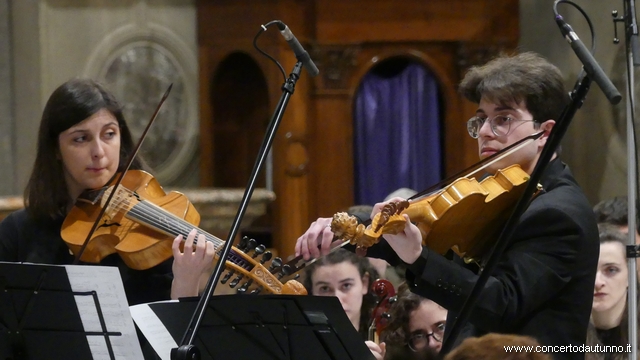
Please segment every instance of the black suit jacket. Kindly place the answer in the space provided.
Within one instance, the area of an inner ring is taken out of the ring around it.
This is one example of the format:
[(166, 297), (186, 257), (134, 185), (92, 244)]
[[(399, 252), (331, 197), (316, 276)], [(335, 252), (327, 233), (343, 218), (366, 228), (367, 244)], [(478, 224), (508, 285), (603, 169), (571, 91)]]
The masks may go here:
[[(560, 346), (579, 346), (585, 343), (587, 327), (591, 310), (595, 277), (599, 253), (599, 242), (596, 221), (590, 205), (565, 164), (556, 159), (549, 164), (541, 180), (544, 192), (535, 197), (520, 219), (504, 253), (492, 275), (487, 282), (471, 314), (456, 343), (470, 336), (480, 336), (490, 332), (526, 335), (534, 337), (543, 345), (559, 347), (554, 349), (546, 348), (557, 359), (583, 359), (585, 354), (574, 352), (556, 352)], [(420, 258), (414, 264), (408, 265), (407, 280), (415, 293), (433, 300), (449, 310), (447, 324), (450, 328), (453, 320), (462, 307), (478, 278), (477, 270), (424, 248)]]

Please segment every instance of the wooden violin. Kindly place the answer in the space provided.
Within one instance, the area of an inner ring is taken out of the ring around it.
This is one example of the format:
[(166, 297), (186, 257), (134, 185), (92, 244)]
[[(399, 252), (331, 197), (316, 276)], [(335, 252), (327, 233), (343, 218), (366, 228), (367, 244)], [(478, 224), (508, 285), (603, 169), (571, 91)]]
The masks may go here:
[(497, 236), (497, 233), (508, 218), (512, 209), (524, 191), (529, 175), (517, 165), (512, 165), (478, 182), (475, 178), (462, 177), (436, 193), (413, 201), (392, 202), (386, 205), (372, 220), (371, 226), (366, 227), (345, 213), (335, 214), (331, 226), (332, 230), (338, 238), (356, 245), (360, 249), (368, 247), (376, 243), (383, 234), (396, 234), (404, 230), (406, 220), (403, 215), (407, 214), (412, 222), (421, 230), (424, 245), (437, 252), (443, 254), (452, 249), (469, 260), (480, 256)]
[(397, 299), (395, 290), (391, 282), (385, 279), (377, 279), (372, 284), (370, 291), (376, 296), (377, 302), (372, 312), (370, 325), (368, 329), (368, 340), (379, 343), (380, 334), (388, 324), (390, 316), (390, 309), (393, 303), (395, 303)]
[[(111, 192), (116, 192), (107, 206), (80, 259), (85, 262), (97, 263), (110, 254), (117, 253), (130, 268), (141, 270), (153, 267), (172, 257), (172, 241), (178, 235), (185, 237), (194, 228), (218, 249), (224, 241), (198, 228), (200, 216), (186, 196), (177, 192), (166, 194), (155, 178), (147, 172), (139, 170), (131, 170), (126, 173), (116, 190), (112, 184), (99, 190), (85, 191), (78, 199), (75, 205), (69, 212), (62, 225), (61, 236), (70, 249), (75, 255), (79, 251), (102, 209), (104, 201)], [(251, 285), (253, 292), (264, 290), (270, 293), (281, 294), (306, 294), (304, 286), (294, 279), (282, 284), (279, 279), (289, 274), (288, 264), (283, 266), (281, 258), (271, 259), (271, 252), (266, 252), (264, 246), (249, 242), (239, 248), (233, 247), (226, 263), (228, 275), (222, 282), (226, 282), (234, 273), (238, 275), (230, 284), (234, 288), (243, 277), (249, 278), (239, 289), (246, 292)], [(254, 251), (251, 257), (246, 251)], [(270, 260), (269, 268), (264, 265)], [(255, 259), (261, 254), (260, 260)]]

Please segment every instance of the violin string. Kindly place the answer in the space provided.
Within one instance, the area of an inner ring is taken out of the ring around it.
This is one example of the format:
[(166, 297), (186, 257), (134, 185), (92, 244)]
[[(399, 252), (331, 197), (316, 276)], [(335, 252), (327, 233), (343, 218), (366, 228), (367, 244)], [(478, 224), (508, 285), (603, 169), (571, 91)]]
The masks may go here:
[[(175, 236), (182, 235), (186, 238), (191, 229), (195, 228), (199, 234), (203, 234), (206, 240), (212, 242), (216, 248), (224, 243), (224, 241), (181, 219), (152, 203), (144, 200), (137, 201), (132, 207), (131, 197), (134, 197), (134, 192), (125, 188), (119, 188), (108, 210), (115, 211), (128, 211), (136, 218), (144, 221), (153, 227), (162, 231), (166, 232)], [(157, 219), (173, 220), (173, 224), (163, 221), (158, 221)], [(197, 245), (197, 237), (193, 242)], [(125, 192), (124, 196), (120, 195)]]
[[(172, 236), (182, 235), (185, 240), (190, 231), (195, 228), (198, 234), (202, 234), (206, 241), (214, 243), (214, 251), (216, 251), (226, 242), (214, 236), (167, 211), (161, 207), (151, 202), (143, 199), (141, 201), (134, 192), (124, 187), (119, 187), (117, 192), (114, 196), (107, 210), (109, 215), (113, 217), (113, 212), (122, 212), (128, 214), (136, 222)], [(236, 249), (232, 251), (227, 261), (243, 268), (250, 272), (253, 266), (241, 256), (235, 254)], [(198, 237), (193, 238), (193, 245), (197, 245), (198, 241)]]
[[(204, 235), (206, 240), (212, 242), (216, 247), (225, 243), (221, 240), (191, 224), (182, 219), (173, 216), (173, 214), (168, 213), (161, 208), (154, 204), (143, 200), (134, 205), (131, 209), (130, 212), (151, 225), (157, 228), (168, 232), (173, 235), (183, 235), (185, 238), (194, 227), (199, 233)], [(194, 241), (194, 244), (197, 244), (197, 237)], [(162, 221), (161, 219), (170, 220), (168, 221)]]
[[(156, 215), (145, 219), (145, 222), (155, 228), (173, 235), (182, 235), (185, 237), (195, 226), (169, 213), (169, 219), (173, 220), (177, 226), (171, 226), (171, 224), (161, 221), (156, 220), (167, 216), (167, 212), (156, 204), (143, 200), (132, 206), (129, 212), (135, 220), (136, 219), (152, 213)], [(224, 241), (208, 233), (197, 227), (195, 227), (205, 238), (205, 240), (213, 243), (215, 251), (224, 243)], [(227, 260), (249, 271), (253, 268), (245, 259), (240, 256), (230, 256)], [(197, 236), (193, 241), (194, 246), (197, 244)]]

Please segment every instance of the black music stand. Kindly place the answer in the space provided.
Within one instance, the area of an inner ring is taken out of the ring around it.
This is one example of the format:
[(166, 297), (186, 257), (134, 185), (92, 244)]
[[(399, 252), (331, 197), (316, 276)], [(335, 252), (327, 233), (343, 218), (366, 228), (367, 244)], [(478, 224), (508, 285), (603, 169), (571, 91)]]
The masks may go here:
[(102, 320), (102, 332), (85, 332), (76, 303), (75, 296), (94, 296), (97, 312), (102, 319), (102, 311), (95, 292), (73, 292), (65, 268), (60, 266), (12, 263), (0, 263), (0, 360), (46, 360), (93, 359), (87, 337), (93, 335), (103, 338), (107, 346), (110, 358), (115, 359), (110, 342), (110, 337), (122, 335), (119, 333), (107, 331)]
[[(311, 360), (326, 360), (373, 359), (373, 356), (347, 317), (337, 298), (289, 295), (221, 295), (212, 297), (194, 344), (201, 350), (201, 359), (227, 359), (242, 360), (246, 359)], [(187, 327), (197, 305), (197, 299), (188, 298), (174, 303), (154, 303), (148, 305), (162, 322), (175, 340), (179, 342)]]

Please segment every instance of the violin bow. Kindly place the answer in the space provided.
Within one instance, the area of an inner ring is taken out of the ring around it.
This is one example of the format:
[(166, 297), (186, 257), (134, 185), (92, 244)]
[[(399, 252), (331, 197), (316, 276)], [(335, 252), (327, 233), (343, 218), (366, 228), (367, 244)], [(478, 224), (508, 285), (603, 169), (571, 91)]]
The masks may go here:
[(465, 177), (467, 178), (475, 175), (482, 170), (519, 150), (531, 142), (541, 137), (544, 133), (544, 131), (540, 131), (524, 138), (510, 145), (498, 152), (445, 179), (431, 186), (424, 190), (419, 192), (407, 199), (409, 201), (414, 200), (433, 193), (446, 185), (459, 178)]
[[(117, 179), (114, 185), (114, 189), (118, 188), (138, 153), (139, 150), (148, 132), (158, 115), (161, 108), (168, 96), (172, 88), (173, 84), (171, 83), (168, 87), (157, 106), (151, 118), (141, 136), (133, 151), (126, 162), (125, 168), (118, 174), (114, 175)], [(116, 191), (112, 191), (107, 198), (106, 202), (102, 208), (80, 249), (76, 255), (74, 260), (73, 265), (77, 265), (89, 242), (93, 234), (97, 228)]]

